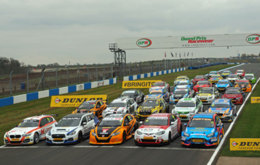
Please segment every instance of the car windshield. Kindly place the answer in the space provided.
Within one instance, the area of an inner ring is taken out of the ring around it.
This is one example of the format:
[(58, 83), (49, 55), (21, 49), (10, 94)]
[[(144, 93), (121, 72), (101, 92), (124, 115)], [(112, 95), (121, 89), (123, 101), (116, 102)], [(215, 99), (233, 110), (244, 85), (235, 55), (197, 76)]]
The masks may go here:
[(69, 127), (78, 126), (80, 122), (80, 119), (82, 118), (78, 117), (65, 117), (63, 118), (58, 122), (57, 127)]
[(229, 75), (228, 78), (237, 78), (237, 75), (233, 74), (231, 75)]
[(245, 75), (245, 78), (248, 79), (253, 79), (255, 77), (252, 75)]
[(220, 81), (216, 84), (228, 84), (228, 82), (224, 81)]
[(211, 78), (219, 78), (219, 76), (218, 75), (215, 75), (211, 76)]
[(158, 90), (156, 91), (151, 91), (150, 94), (163, 94), (163, 92)]
[(214, 71), (210, 71), (209, 74), (216, 74), (218, 72)]
[(175, 89), (174, 94), (186, 94), (187, 92), (187, 90), (176, 90)]
[(149, 117), (145, 120), (144, 125), (161, 126), (168, 125), (168, 118), (166, 117)]
[(212, 119), (208, 118), (194, 118), (190, 121), (189, 126), (189, 127), (193, 127), (208, 128), (213, 128), (214, 126), (214, 121)]
[(187, 102), (178, 102), (176, 105), (176, 107), (195, 107), (195, 103), (193, 102), (188, 101), (190, 102), (185, 101)]
[(196, 84), (200, 85), (204, 85), (208, 84), (208, 81), (200, 81)]
[(221, 73), (230, 73), (230, 71), (224, 71)]
[(135, 93), (135, 91), (126, 91), (124, 92), (123, 92), (121, 96), (123, 97), (126, 96), (131, 98), (134, 97)]
[(113, 103), (113, 102), (107, 105), (109, 106), (106, 107), (125, 107), (126, 105), (126, 103), (121, 102), (115, 103), (117, 102)]
[(240, 85), (248, 85), (248, 82), (237, 82), (239, 86)]
[(243, 73), (243, 70), (237, 70), (237, 73)]
[(230, 105), (226, 103), (218, 103), (216, 104), (214, 103), (210, 106), (213, 108), (230, 108)]
[(39, 120), (25, 120), (19, 124), (18, 127), (38, 127), (39, 124)]
[(213, 93), (213, 89), (211, 88), (201, 88), (199, 92), (200, 93)]
[(226, 90), (226, 94), (240, 94), (240, 91), (236, 89), (231, 89), (233, 90)]
[(123, 120), (123, 118), (113, 118), (107, 117), (109, 118), (104, 118), (99, 125), (99, 126), (104, 127), (117, 127), (121, 125)]
[(178, 85), (188, 85), (188, 82), (179, 82)]
[(166, 84), (163, 82), (156, 82), (151, 86), (164, 86)]
[(81, 104), (78, 109), (80, 110), (83, 109), (93, 109), (95, 106), (95, 102), (85, 102)]
[(156, 101), (157, 100), (146, 100), (142, 105), (142, 106), (149, 107), (154, 107), (158, 105)]
[(195, 75), (195, 79), (201, 79), (205, 78), (201, 75), (197, 75), (196, 77)]

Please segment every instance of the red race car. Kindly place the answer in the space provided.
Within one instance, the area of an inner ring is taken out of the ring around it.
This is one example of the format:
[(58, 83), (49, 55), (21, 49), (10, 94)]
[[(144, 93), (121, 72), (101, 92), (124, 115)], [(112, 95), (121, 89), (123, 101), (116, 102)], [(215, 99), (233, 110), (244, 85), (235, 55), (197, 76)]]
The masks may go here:
[(227, 88), (224, 94), (223, 96), (222, 94), (222, 98), (224, 98), (231, 99), (234, 104), (243, 104), (245, 94), (243, 93), (244, 92), (239, 89), (241, 88), (234, 87), (231, 87)]
[(197, 83), (193, 88), (194, 92), (197, 92), (201, 89), (199, 88), (206, 87), (212, 87), (212, 85), (209, 81), (205, 80), (203, 81), (198, 81)]
[(202, 81), (206, 80), (204, 76), (205, 75), (197, 75), (193, 78), (195, 79), (192, 79), (192, 82), (194, 85), (197, 84), (198, 81)]
[(245, 71), (243, 70), (236, 70), (235, 74), (236, 74), (240, 77), (244, 77), (245, 75)]
[(163, 81), (160, 81), (153, 83), (151, 87), (151, 88), (156, 87), (165, 88), (169, 91), (167, 92), (170, 92), (170, 85), (167, 83)]

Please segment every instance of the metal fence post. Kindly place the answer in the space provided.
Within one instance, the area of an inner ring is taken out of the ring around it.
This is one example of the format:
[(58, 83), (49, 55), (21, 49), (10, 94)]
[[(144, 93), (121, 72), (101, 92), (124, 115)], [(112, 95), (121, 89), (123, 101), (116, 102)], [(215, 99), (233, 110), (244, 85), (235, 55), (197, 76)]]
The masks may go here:
[(56, 68), (56, 89), (58, 86), (58, 68)]
[(28, 68), (27, 71), (27, 84), (26, 82), (27, 89), (27, 93), (29, 93), (29, 74), (30, 70)]
[(111, 78), (113, 78), (113, 64), (111, 64)]
[(68, 66), (65, 66), (67, 71), (67, 85), (69, 85), (69, 73)]
[(96, 81), (98, 81), (98, 69), (96, 64), (95, 66), (96, 77)]
[(78, 65), (77, 73), (78, 81), (78, 85), (80, 82), (80, 72), (79, 67)]
[(12, 77), (13, 71), (11, 71), (9, 75), (10, 81), (9, 82), (9, 86), (10, 94), (12, 97), (12, 87), (13, 89), (12, 84)]

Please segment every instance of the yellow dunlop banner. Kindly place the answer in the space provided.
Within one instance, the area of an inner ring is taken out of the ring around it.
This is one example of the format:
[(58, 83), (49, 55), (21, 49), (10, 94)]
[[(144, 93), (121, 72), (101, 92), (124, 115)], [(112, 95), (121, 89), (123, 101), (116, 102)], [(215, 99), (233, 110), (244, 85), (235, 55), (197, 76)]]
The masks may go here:
[(77, 107), (85, 101), (94, 100), (101, 100), (106, 101), (107, 99), (107, 95), (59, 95), (55, 96), (52, 96), (51, 98), (51, 102), (50, 107)]
[(251, 103), (260, 103), (260, 97), (251, 97)]
[(230, 138), (230, 151), (260, 151), (260, 138)]
[(156, 82), (160, 81), (162, 80), (142, 80), (140, 81), (123, 81), (122, 84), (122, 88), (150, 88), (152, 84)]

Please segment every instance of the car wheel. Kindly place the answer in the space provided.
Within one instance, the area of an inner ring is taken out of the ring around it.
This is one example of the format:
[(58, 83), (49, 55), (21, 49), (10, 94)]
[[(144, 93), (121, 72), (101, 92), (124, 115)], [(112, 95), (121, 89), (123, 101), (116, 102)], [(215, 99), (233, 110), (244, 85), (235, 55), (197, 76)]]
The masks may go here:
[(35, 133), (33, 138), (34, 142), (34, 144), (35, 144), (39, 143), (40, 139), (39, 134), (37, 133)]
[(167, 145), (170, 144), (171, 140), (172, 142), (171, 132), (169, 132), (168, 138), (168, 142), (166, 143)]
[(125, 143), (126, 141), (126, 133), (124, 131), (122, 139), (122, 143)]
[(83, 133), (79, 132), (78, 137), (78, 142), (77, 140), (78, 143), (82, 142), (83, 138), (82, 134)]
[(136, 146), (141, 146), (141, 144), (136, 141), (134, 141)]
[(181, 136), (182, 130), (182, 123), (178, 131), (178, 136)]

